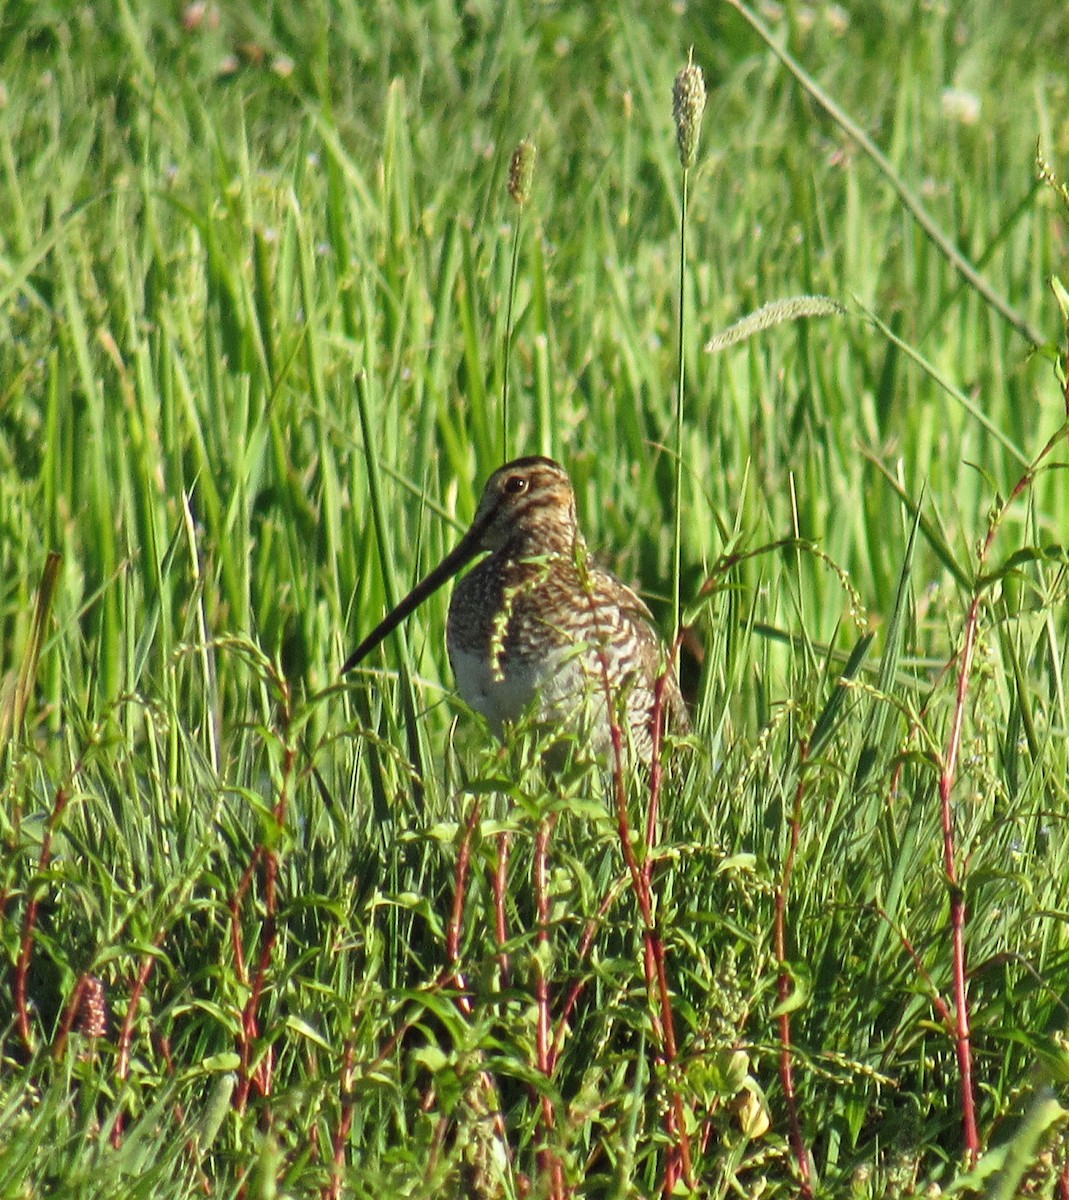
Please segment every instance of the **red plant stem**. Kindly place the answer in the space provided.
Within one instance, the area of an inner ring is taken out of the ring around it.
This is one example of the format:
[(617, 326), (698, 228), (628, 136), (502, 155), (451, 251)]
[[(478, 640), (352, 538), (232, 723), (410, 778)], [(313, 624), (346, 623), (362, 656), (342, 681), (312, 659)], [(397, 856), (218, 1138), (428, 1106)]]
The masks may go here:
[(481, 809), (480, 801), (476, 799), (464, 831), (458, 855), (455, 874), (455, 885), (453, 906), (447, 932), (447, 956), (450, 966), (455, 968), (460, 959), (460, 947), (466, 891), (467, 879), (469, 872), (472, 840), (480, 819)]
[[(265, 887), (265, 915), (260, 953), (252, 988), (246, 1007), (246, 1020), (250, 1035), (246, 1043), (250, 1048), (257, 1035), (259, 1006), (270, 965), (277, 934), (276, 911), (276, 888), (278, 861), (274, 851), (267, 850), (264, 857)], [(270, 1046), (248, 1084), (254, 1084), (261, 1095), (268, 1096), (271, 1091), (274, 1057), (274, 1047)]]
[[(548, 848), (556, 822), (556, 814), (543, 819), (537, 834), (534, 859), (534, 885), (538, 925), (537, 939), (540, 953), (535, 954), (535, 994), (537, 1010), (536, 1039), (537, 1067), (547, 1080), (551, 1079), (553, 1057), (550, 1042), (550, 990), (545, 968), (548, 954), (550, 909), (547, 875)], [(542, 1091), (541, 1102), (542, 1143), (537, 1152), (540, 1179), (549, 1179), (549, 1195), (555, 1200), (561, 1200), (565, 1195), (563, 1167), (559, 1157), (549, 1146), (555, 1122), (554, 1106), (547, 1090)]]
[(158, 1050), (164, 1062), (168, 1076), (173, 1076), (175, 1072), (173, 1057), (170, 1040), (165, 1033), (158, 1032), (156, 1038)]
[[(536, 955), (535, 961), (536, 979), (535, 983), (538, 1014), (536, 1033), (537, 1064), (540, 1071), (548, 1077), (551, 1069), (549, 1039), (549, 990), (544, 965), (544, 955), (549, 942), (550, 901), (547, 884), (547, 868), (548, 848), (555, 822), (555, 816), (551, 816), (542, 821), (536, 840), (534, 863), (534, 881), (538, 926), (537, 939), (542, 955)], [(552, 1107), (547, 1113), (552, 1118)]]
[[(264, 916), (260, 949), (248, 999), (242, 1012), (240, 1043), (240, 1074), (235, 1096), (235, 1106), (240, 1113), (244, 1111), (252, 1086), (264, 1097), (271, 1095), (275, 1052), (273, 1045), (269, 1045), (255, 1072), (250, 1073), (254, 1047), (260, 1035), (259, 1008), (269, 972), (277, 935), (277, 893), (278, 855), (262, 842), (255, 849), (230, 906), (236, 973), (243, 983), (247, 981), (246, 967), (240, 925), (240, 916), (246, 894), (259, 864), (263, 863), (264, 879)], [(295, 747), (287, 746), (284, 753), (278, 799), (272, 815), (280, 831), (285, 826), (290, 784), (297, 753)]]
[[(640, 870), (631, 841), (624, 776), (624, 743), (615, 705), (607, 652), (602, 648), (599, 657), (612, 750), (613, 777), (619, 840), (643, 922), (644, 964), (648, 989), (659, 997), (660, 1021), (651, 1013), (654, 1034), (660, 1044), (660, 1051), (669, 1075), (677, 1053), (671, 999), (668, 986), (663, 944), (658, 935), (653, 914), (650, 851), (656, 831), (657, 805), (660, 783), (659, 755), (664, 702), (663, 695), (664, 680), (659, 680), (653, 704), (651, 769), (655, 781), (647, 827), (646, 860)], [(668, 1142), (663, 1189), (666, 1195), (674, 1191), (681, 1176), (691, 1188), (694, 1184), (682, 1097), (669, 1078), (670, 1103), (665, 1119)], [(597, 611), (590, 597), (590, 613), (596, 634), (603, 640), (608, 631), (601, 630)]]
[(665, 692), (667, 676), (667, 670), (656, 679), (654, 690), (654, 702), (651, 717), (651, 730), (650, 797), (646, 833), (646, 852), (643, 864), (643, 876), (647, 890), (651, 885), (653, 858), (652, 852), (657, 842), (659, 804), (663, 774), (661, 759), (661, 749), (663, 737)]
[[(28, 993), (28, 975), (32, 954), (34, 930), (39, 908), (40, 884), (34, 884), (24, 918), (20, 952), (16, 968), (15, 985), (15, 1004), (18, 1029), (26, 1050), (32, 1052), (33, 1042), (29, 1016)], [(43, 876), (50, 861), (53, 836), (69, 800), (69, 793), (65, 786), (60, 786), (56, 792), (52, 810), (44, 831), (38, 861), (37, 875)]]
[[(415, 1019), (410, 1019), (402, 1022), (387, 1040), (376, 1057), (371, 1061), (370, 1070), (376, 1072), (382, 1065), (397, 1048), (405, 1036), (412, 1028), (415, 1023)], [(439, 979), (431, 986), (436, 990), (442, 987), (447, 981), (443, 979)]]
[(627, 812), (626, 795), (622, 771), (623, 742), (621, 730), (614, 718), (610, 723), (611, 739), (616, 756), (615, 789), (617, 828), (624, 860), (631, 878), (633, 890), (646, 928), (652, 927), (652, 915), (648, 890), (645, 886), (644, 876), (639, 867), (632, 844), (629, 817)]
[(875, 910), (897, 935), (906, 951), (909, 955), (917, 972), (928, 986), (931, 992), (932, 1003), (950, 1036), (955, 1036), (955, 1022), (949, 1006), (936, 987), (914, 946), (904, 931), (897, 927), (883, 908), (877, 905)]
[[(984, 592), (983, 569), (1004, 516), (1015, 501), (1031, 486), (1038, 465), (1061, 439), (1057, 435), (1050, 439), (1029, 468), (1022, 474), (990, 523), (978, 556), (977, 582), (964, 625), (964, 642), (961, 650), (944, 667), (944, 673), (957, 661), (958, 673), (951, 729), (939, 777), (940, 812), (943, 840), (944, 868), (950, 895), (951, 943), (954, 1007), (953, 1014), (933, 985), (933, 1002), (954, 1040), (960, 1078), (963, 1138), (970, 1163), (976, 1163), (980, 1152), (980, 1142), (977, 1128), (969, 1014), (965, 940), (967, 913), (964, 888), (957, 865), (952, 802), (963, 733), (965, 706), (977, 638), (981, 600)], [(903, 755), (892, 779), (892, 793), (897, 790), (905, 760)], [(908, 940), (902, 937), (907, 949), (926, 979), (931, 984)], [(1069, 380), (1067, 376), (1065, 392), (1066, 412), (1069, 417)], [(918, 726), (923, 713), (916, 718)]]
[(347, 1038), (339, 1087), (341, 1114), (332, 1142), (333, 1160), (330, 1180), (323, 1193), (324, 1200), (340, 1200), (342, 1193), (342, 1178), (345, 1161), (345, 1146), (351, 1129), (354, 1109), (353, 1070), (355, 1059), (355, 1049), (351, 1039)]
[[(468, 875), (470, 870), (471, 844), (480, 819), (481, 803), (477, 797), (464, 830), (457, 859), (453, 905), (446, 935), (446, 947), (448, 967), (440, 974), (436, 987), (453, 986), (457, 991), (455, 1002), (461, 1014), (470, 1017), (475, 1010), (471, 999), (465, 992), (466, 984), (459, 966), (462, 927)], [(500, 1111), (494, 1111), (495, 1137), (509, 1155), (504, 1120)], [(432, 1162), (436, 1159), (439, 1147), (444, 1138), (449, 1123), (444, 1114), (439, 1122), (431, 1152)], [(479, 1072), (481, 1082), (488, 1093), (496, 1093), (496, 1086), (487, 1070)], [(393, 1036), (377, 1061), (382, 1061), (403, 1036), (403, 1029)], [(434, 1088), (424, 1099), (424, 1111), (429, 1111)]]
[[(653, 1027), (665, 1065), (670, 1068), (677, 1055), (673, 1013), (662, 942), (656, 930), (652, 904), (652, 890), (644, 868), (639, 867), (632, 844), (623, 777), (623, 741), (622, 732), (610, 706), (610, 732), (615, 761), (614, 778), (618, 835), (642, 919), (647, 986), (658, 995), (661, 1019), (651, 1013)], [(692, 1187), (693, 1177), (682, 1096), (670, 1083), (670, 1105), (666, 1117), (666, 1130), (669, 1136), (669, 1147), (665, 1164), (664, 1194), (671, 1194), (681, 1176)]]
[[(976, 1119), (966, 961), (965, 932), (967, 917), (964, 888), (957, 868), (952, 801), (963, 733), (966, 700), (976, 644), (982, 591), (978, 585), (970, 605), (964, 626), (964, 643), (959, 656), (958, 677), (950, 735), (939, 779), (939, 789), (945, 870), (950, 897), (952, 971), (953, 975), (955, 1049), (960, 1078), (963, 1138), (969, 1163), (975, 1164), (980, 1155), (980, 1142)], [(985, 564), (1003, 516), (1011, 505), (1030, 485), (1034, 478), (1034, 467), (1030, 467), (1019, 479), (990, 525), (979, 555), (979, 568)], [(1045, 456), (1055, 443), (1052, 439), (1039, 457)]]
[(786, 967), (787, 956), (786, 912), (789, 889), (800, 838), (802, 809), (805, 787), (804, 768), (808, 758), (808, 742), (802, 742), (799, 757), (799, 775), (791, 821), (790, 842), (780, 883), (775, 893), (774, 948), (777, 960), (781, 964), (778, 980), (778, 995), (781, 1011), (778, 1017), (780, 1032), (780, 1075), (787, 1112), (789, 1139), (799, 1175), (799, 1195), (805, 1200), (813, 1196), (809, 1159), (798, 1112), (791, 1051), (792, 1042), (790, 1013), (788, 1004), (793, 986), (790, 974)]
[(965, 942), (966, 909), (964, 889), (960, 882), (956, 861), (952, 801), (963, 728), (965, 703), (974, 652), (979, 615), (980, 595), (976, 594), (971, 603), (965, 625), (965, 642), (961, 653), (955, 704), (949, 741), (939, 780), (939, 790), (944, 853), (944, 867), (950, 892), (955, 1046), (960, 1078), (963, 1136), (969, 1163), (976, 1163), (981, 1150), (976, 1120), (969, 1014)]
[[(248, 985), (249, 980), (240, 921), (243, 904), (263, 852), (262, 846), (256, 846), (230, 904), (232, 942), (235, 959), (235, 974), (241, 984)], [(239, 1113), (243, 1113), (247, 1102), (250, 1084), (248, 1071), (251, 1059), (251, 1047), (259, 1032), (255, 1011), (246, 1003), (241, 1015), (239, 1042), (239, 1080), (235, 1094), (235, 1107)]]
[(53, 1057), (57, 1062), (61, 1060), (65, 1049), (68, 1036), (79, 1011), (90, 972), (83, 972), (79, 977), (64, 1012), (59, 1031), (52, 1049)]
[(248, 985), (248, 975), (244, 952), (243, 940), (240, 923), (240, 914), (243, 903), (261, 855), (261, 848), (257, 846), (243, 874), (236, 891), (230, 902), (231, 924), (231, 937), (235, 960), (235, 974), (242, 985)]
[[(155, 963), (155, 954), (144, 954), (137, 978), (131, 992), (118, 1042), (116, 1074), (119, 1079), (126, 1079), (129, 1073), (130, 1051), (133, 1027), (140, 999)], [(153, 943), (155, 947), (162, 943), (162, 930)]]
[[(572, 985), (566, 997), (558, 1023), (556, 1036), (550, 1051), (550, 1065), (553, 1070), (562, 1049), (571, 1014), (585, 985), (584, 979), (578, 979)], [(598, 928), (618, 894), (618, 887), (614, 886), (607, 892), (600, 905), (596, 916), (588, 919), (579, 943), (578, 957), (580, 964), (586, 958), (593, 943), (594, 936)]]
[[(144, 990), (155, 963), (155, 954), (144, 954), (137, 978), (131, 990), (126, 1012), (119, 1036), (116, 1069), (116, 1077), (120, 1080), (125, 1080), (129, 1074), (130, 1052), (134, 1024), (141, 996)], [(114, 1148), (118, 1149), (121, 1144), (124, 1119), (124, 1114), (120, 1110), (116, 1115), (111, 1134), (111, 1141)], [(160, 929), (153, 941), (153, 946), (156, 950), (163, 943), (164, 931)]]
[(505, 949), (508, 935), (506, 903), (508, 868), (510, 852), (510, 834), (503, 830), (498, 837), (498, 850), (494, 881), (495, 930), (499, 949), (500, 983), (502, 988), (507, 988), (510, 970), (509, 965), (509, 957)]
[[(663, 777), (661, 754), (664, 725), (665, 690), (670, 666), (655, 680), (654, 701), (651, 717), (651, 756), (645, 854), (642, 866), (642, 878), (649, 911), (652, 916), (652, 874), (655, 848), (658, 841), (659, 803)], [(646, 979), (655, 978), (661, 1007), (660, 1032), (666, 1065), (673, 1063), (678, 1055), (663, 941), (651, 926), (645, 939)], [(690, 1182), (690, 1160), (681, 1094), (672, 1089), (672, 1107), (668, 1115), (669, 1132), (674, 1132), (680, 1140), (678, 1148), (674, 1145), (666, 1163), (665, 1194), (673, 1194), (681, 1166), (686, 1180)], [(671, 662), (676, 660), (681, 637), (681, 632), (673, 644)], [(654, 1019), (653, 1025), (656, 1032), (659, 1023)]]

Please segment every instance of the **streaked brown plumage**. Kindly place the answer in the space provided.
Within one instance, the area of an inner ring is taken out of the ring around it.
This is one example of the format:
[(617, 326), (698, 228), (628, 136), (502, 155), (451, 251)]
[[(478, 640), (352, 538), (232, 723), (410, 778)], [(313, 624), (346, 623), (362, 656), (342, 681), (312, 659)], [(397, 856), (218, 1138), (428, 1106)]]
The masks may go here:
[[(448, 612), (447, 645), (459, 692), (470, 706), (485, 715), (498, 734), (536, 701), (539, 720), (569, 732), (603, 756), (611, 746), (607, 697), (629, 744), (647, 762), (652, 748), (651, 723), (656, 680), (666, 669), (664, 650), (648, 609), (638, 596), (590, 557), (577, 524), (574, 491), (565, 470), (548, 458), (527, 456), (504, 465), (489, 478), (470, 530), (452, 553), (403, 600), (349, 658), (342, 673), (352, 668), (423, 600), (481, 552), (487, 555), (456, 587)], [(665, 713), (669, 725), (685, 731), (688, 717), (674, 674), (669, 667), (665, 685)]]

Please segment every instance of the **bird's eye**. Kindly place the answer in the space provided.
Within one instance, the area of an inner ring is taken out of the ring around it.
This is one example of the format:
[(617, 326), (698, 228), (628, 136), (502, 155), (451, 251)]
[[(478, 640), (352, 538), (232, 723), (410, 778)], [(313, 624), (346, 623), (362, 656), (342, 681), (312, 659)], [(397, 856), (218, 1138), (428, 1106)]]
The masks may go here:
[(505, 483), (505, 491), (513, 495), (518, 495), (522, 493), (527, 489), (528, 481), (525, 477), (518, 475), (513, 475), (508, 478)]

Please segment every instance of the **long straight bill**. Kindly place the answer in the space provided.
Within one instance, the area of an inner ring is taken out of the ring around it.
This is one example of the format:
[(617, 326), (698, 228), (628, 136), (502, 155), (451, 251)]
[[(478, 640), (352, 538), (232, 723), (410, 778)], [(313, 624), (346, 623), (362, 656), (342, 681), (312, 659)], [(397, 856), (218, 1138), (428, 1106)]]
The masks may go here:
[(479, 540), (482, 534), (482, 528), (473, 526), (452, 552), (405, 597), (355, 649), (341, 668), (341, 674), (345, 675), (356, 666), (428, 597), (456, 574), (479, 553)]

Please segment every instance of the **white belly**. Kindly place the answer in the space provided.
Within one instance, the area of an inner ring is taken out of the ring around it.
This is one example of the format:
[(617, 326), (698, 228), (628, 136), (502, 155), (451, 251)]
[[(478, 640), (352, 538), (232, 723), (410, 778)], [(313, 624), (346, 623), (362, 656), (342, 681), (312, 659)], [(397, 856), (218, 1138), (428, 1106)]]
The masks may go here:
[(504, 724), (514, 722), (533, 706), (538, 721), (549, 722), (584, 739), (591, 738), (596, 750), (609, 744), (603, 683), (597, 658), (587, 648), (572, 646), (553, 649), (534, 666), (518, 669), (514, 662), (503, 670), (493, 670), (484, 657), (453, 647), (451, 659), (459, 693), (468, 705), (486, 717), (497, 735), (501, 736)]
[(452, 648), (450, 657), (460, 695), (469, 706), (486, 717), (497, 734), (501, 734), (503, 723), (516, 720), (525, 710), (539, 692), (542, 681), (542, 672), (520, 671), (514, 669), (506, 673), (494, 671), (484, 656), (468, 653), (458, 648)]

